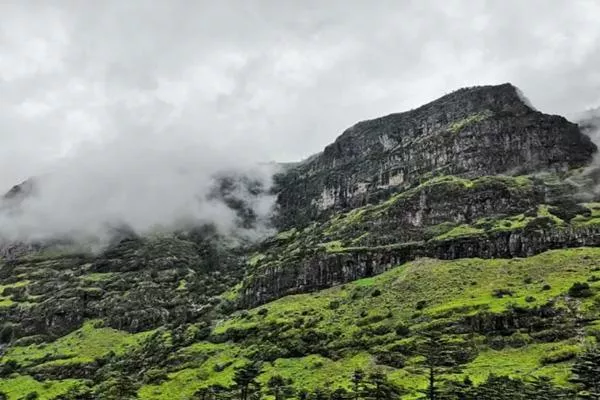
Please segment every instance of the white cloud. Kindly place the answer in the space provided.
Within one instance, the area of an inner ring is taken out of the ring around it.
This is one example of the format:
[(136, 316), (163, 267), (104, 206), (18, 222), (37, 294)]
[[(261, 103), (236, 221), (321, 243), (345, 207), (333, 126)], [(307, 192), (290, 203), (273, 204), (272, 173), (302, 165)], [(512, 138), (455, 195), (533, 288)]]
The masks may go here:
[[(79, 186), (92, 176), (109, 181), (108, 172), (143, 181), (131, 186), (145, 194), (152, 182), (139, 177), (145, 171), (160, 175), (159, 167), (169, 169), (168, 154), (191, 163), (189, 168), (205, 168), (204, 177), (233, 161), (296, 160), (322, 149), (347, 127), (362, 119), (410, 109), (461, 86), (513, 82), (543, 112), (570, 114), (600, 103), (600, 27), (597, 23), (600, 4), (593, 0), (470, 1), (458, 0), (311, 1), (146, 1), (142, 0), (87, 2), (68, 0), (24, 1), (0, 2), (0, 188), (7, 188), (25, 178), (74, 165), (78, 175), (70, 178)], [(195, 157), (179, 155), (181, 149), (194, 149)], [(87, 156), (109, 151), (90, 162)], [(161, 177), (183, 184), (165, 172)], [(196, 163), (196, 158), (210, 160), (209, 165)], [(153, 146), (171, 152), (154, 153)], [(59, 161), (67, 154), (71, 161)]]

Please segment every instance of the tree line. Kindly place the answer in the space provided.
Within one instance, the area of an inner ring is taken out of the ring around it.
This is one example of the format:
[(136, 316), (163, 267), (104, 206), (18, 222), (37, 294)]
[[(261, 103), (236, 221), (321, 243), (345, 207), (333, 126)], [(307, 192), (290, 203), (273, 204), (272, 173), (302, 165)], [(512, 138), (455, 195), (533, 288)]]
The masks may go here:
[[(459, 381), (447, 379), (448, 374), (458, 374), (463, 370), (453, 357), (453, 345), (440, 336), (431, 336), (423, 343), (422, 352), (423, 359), (422, 366), (427, 379), (427, 387), (420, 391), (421, 400), (600, 400), (600, 347), (590, 347), (577, 358), (572, 367), (571, 387), (557, 386), (549, 377), (531, 377), (524, 379), (505, 376), (491, 375), (482, 383), (475, 385), (468, 376)], [(271, 376), (263, 388), (258, 380), (263, 368), (259, 362), (253, 362), (235, 369), (232, 386), (212, 385), (199, 390), (193, 395), (196, 400), (259, 400), (266, 394), (277, 400), (297, 399), (302, 400), (398, 400), (409, 391), (390, 381), (383, 370), (375, 370), (367, 373), (359, 368), (348, 377), (348, 389), (340, 388), (318, 387), (311, 391), (294, 389), (293, 380), (277, 374)]]

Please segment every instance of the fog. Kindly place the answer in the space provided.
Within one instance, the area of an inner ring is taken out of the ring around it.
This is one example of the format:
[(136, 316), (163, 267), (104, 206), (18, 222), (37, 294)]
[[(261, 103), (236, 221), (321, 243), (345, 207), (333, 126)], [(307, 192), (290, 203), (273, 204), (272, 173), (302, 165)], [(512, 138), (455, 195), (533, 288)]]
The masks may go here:
[[(37, 192), (22, 203), (21, 211), (0, 216), (0, 236), (13, 239), (35, 239), (58, 235), (86, 238), (106, 235), (113, 224), (128, 224), (139, 233), (172, 228), (183, 223), (205, 221), (216, 224), (223, 232), (237, 229), (238, 217), (222, 202), (210, 197), (215, 175), (224, 171), (242, 171), (269, 186), (271, 180), (266, 161), (297, 161), (320, 150), (357, 121), (410, 109), (463, 86), (510, 82), (518, 86), (539, 111), (569, 115), (600, 105), (600, 26), (597, 22), (600, 4), (593, 0), (472, 1), (468, 0), (296, 1), (184, 1), (109, 0), (98, 2), (66, 0), (0, 2), (0, 192), (34, 176)], [(248, 200), (260, 219), (265, 219), (274, 203), (273, 195), (251, 196), (242, 190), (238, 195)], [(238, 233), (257, 238), (267, 227), (261, 223), (256, 229)]]
[[(276, 170), (273, 164), (256, 164), (238, 154), (220, 151), (205, 143), (196, 143), (173, 132), (165, 140), (146, 131), (138, 134), (123, 135), (101, 145), (97, 144), (80, 148), (77, 152), (56, 162), (46, 174), (33, 178), (31, 192), (26, 188), (22, 194), (4, 201), (5, 208), (0, 214), (0, 237), (6, 241), (38, 241), (46, 239), (64, 238), (95, 245), (107, 242), (114, 230), (125, 227), (141, 235), (151, 233), (172, 231), (186, 227), (214, 224), (219, 232), (245, 239), (255, 239), (269, 233), (268, 219), (274, 205), (274, 196), (269, 193), (272, 175)], [(226, 195), (245, 202), (257, 218), (251, 226), (244, 227), (239, 215), (223, 201), (218, 189), (222, 177), (229, 177), (236, 183)], [(240, 178), (250, 178), (263, 191), (257, 194)]]

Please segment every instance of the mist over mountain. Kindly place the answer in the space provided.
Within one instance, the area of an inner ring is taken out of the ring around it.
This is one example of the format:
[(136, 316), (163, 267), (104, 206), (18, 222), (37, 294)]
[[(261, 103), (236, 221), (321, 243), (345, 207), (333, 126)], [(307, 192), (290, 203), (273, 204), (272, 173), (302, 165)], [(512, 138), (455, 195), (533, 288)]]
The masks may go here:
[[(56, 162), (46, 174), (35, 177), (7, 193), (0, 209), (0, 238), (5, 241), (35, 241), (60, 238), (69, 239), (82, 243), (104, 242), (109, 239), (111, 230), (124, 226), (140, 235), (161, 232), (168, 232), (205, 224), (215, 225), (220, 233), (248, 238), (259, 238), (269, 231), (269, 218), (273, 210), (275, 198), (270, 192), (272, 175), (278, 167), (274, 164), (260, 164), (211, 148), (209, 144), (186, 141), (186, 136), (161, 140), (159, 136), (123, 135), (105, 144), (92, 144)], [(253, 220), (251, 224), (240, 216), (239, 207), (251, 213)]]
[(170, 0), (34, 1), (0, 1), (0, 400), (600, 400), (600, 23), (599, 0), (448, 0), (208, 1)]

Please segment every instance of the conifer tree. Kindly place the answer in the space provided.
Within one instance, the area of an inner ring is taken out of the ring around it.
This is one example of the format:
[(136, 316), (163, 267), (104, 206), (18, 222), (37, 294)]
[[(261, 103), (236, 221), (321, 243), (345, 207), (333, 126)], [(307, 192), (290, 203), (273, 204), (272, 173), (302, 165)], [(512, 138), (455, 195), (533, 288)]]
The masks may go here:
[(276, 400), (283, 400), (289, 398), (293, 395), (293, 391), (290, 385), (291, 385), (292, 381), (283, 377), (279, 375), (271, 376), (267, 383), (268, 393), (274, 396)]
[(237, 368), (236, 367), (234, 374), (233, 380), (239, 390), (240, 400), (248, 400), (251, 390), (255, 391), (259, 390), (260, 386), (256, 379), (260, 375), (261, 371), (261, 365), (258, 363), (249, 363), (245, 365)]
[(425, 336), (425, 340), (418, 345), (418, 352), (423, 358), (422, 364), (426, 371), (428, 384), (426, 390), (422, 391), (425, 395), (425, 399), (432, 400), (440, 400), (438, 395), (439, 389), (438, 385), (442, 382), (441, 375), (444, 373), (459, 373), (461, 369), (458, 360), (457, 354), (460, 350), (457, 343), (454, 343), (440, 334), (435, 332), (428, 332)]
[(390, 400), (399, 399), (403, 391), (401, 388), (393, 384), (382, 371), (376, 371), (369, 374), (367, 380), (367, 384), (364, 390), (365, 398), (371, 400)]
[(596, 347), (588, 349), (581, 355), (577, 359), (572, 368), (574, 376), (572, 380), (576, 383), (580, 384), (584, 391), (580, 395), (581, 399), (600, 400), (600, 348)]

